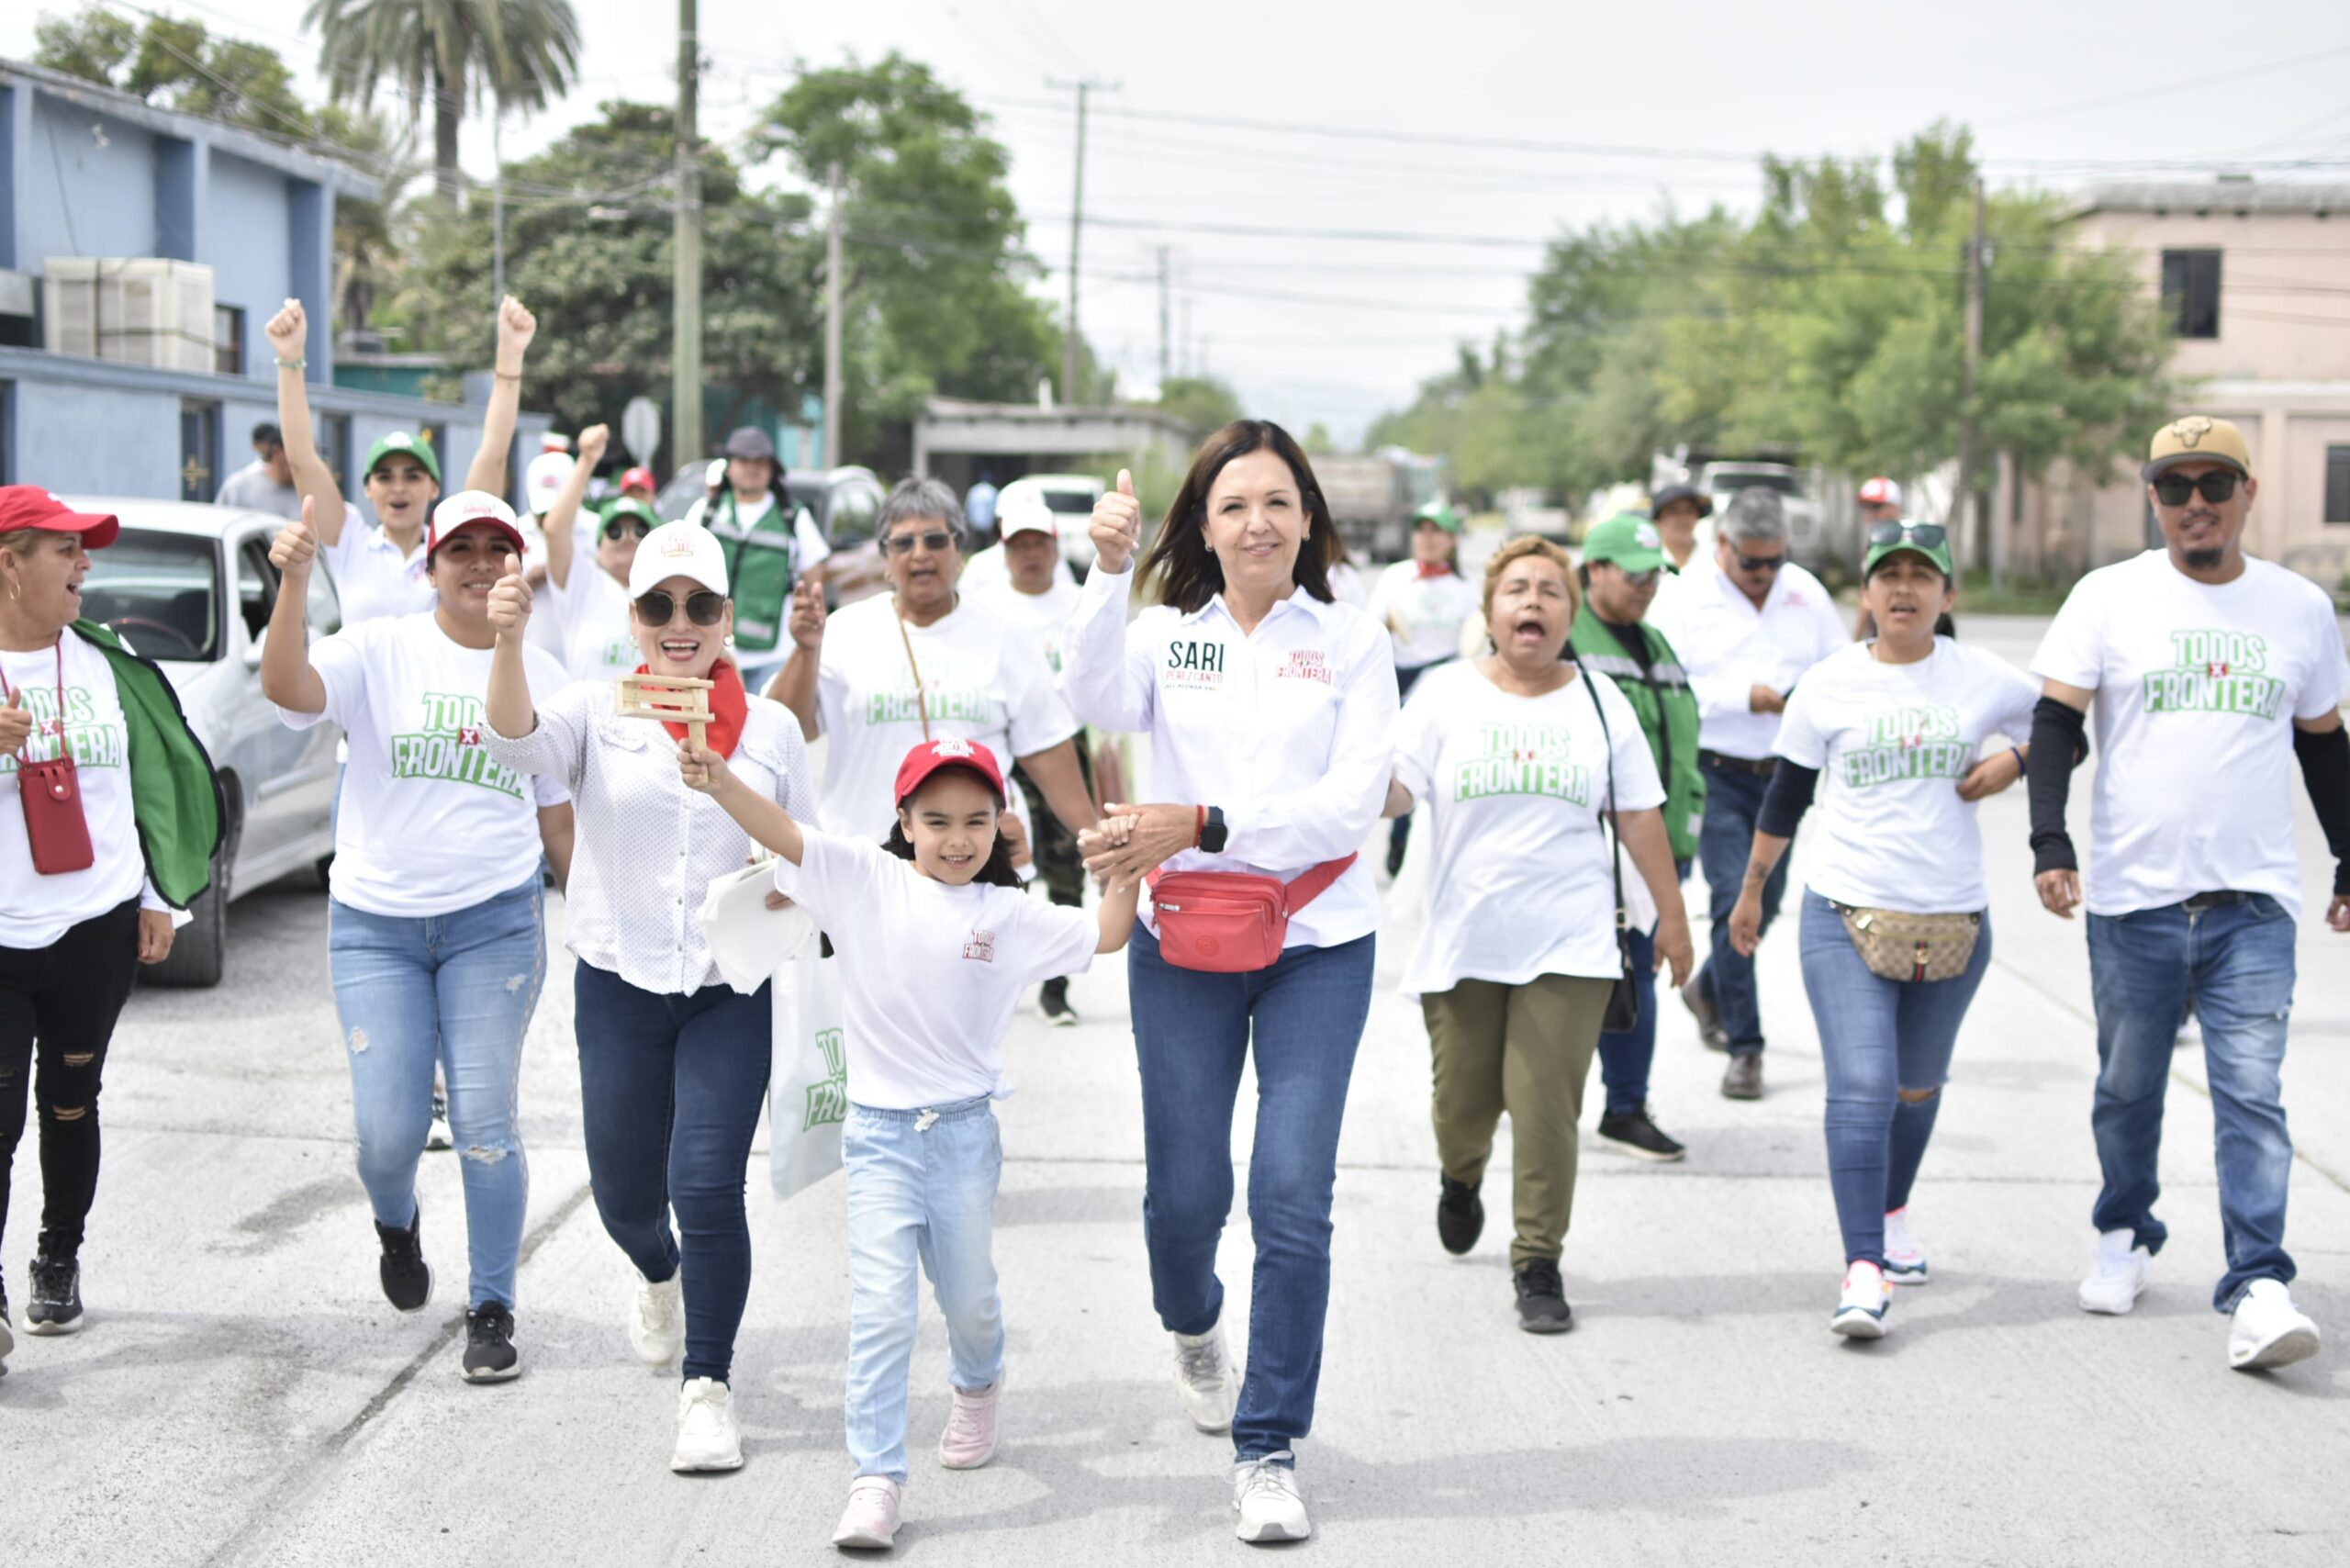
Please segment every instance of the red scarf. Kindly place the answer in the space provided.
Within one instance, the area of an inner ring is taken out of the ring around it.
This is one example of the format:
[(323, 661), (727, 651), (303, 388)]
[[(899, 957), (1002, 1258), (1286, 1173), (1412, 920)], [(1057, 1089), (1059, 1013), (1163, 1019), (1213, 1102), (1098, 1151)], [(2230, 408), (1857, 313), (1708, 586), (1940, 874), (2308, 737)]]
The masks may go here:
[(1449, 560), (1431, 563), (1427, 562), (1416, 562), (1417, 579), (1423, 580), (1454, 573), (1455, 568)]
[[(710, 695), (711, 717), (705, 729), (705, 742), (722, 756), (732, 759), (742, 734), (748, 712), (745, 689), (735, 668), (722, 658), (714, 665), (711, 678), (714, 684)], [(685, 741), (690, 733), (687, 724), (663, 720), (662, 726), (675, 740)], [(650, 674), (649, 665), (640, 664), (633, 674)]]

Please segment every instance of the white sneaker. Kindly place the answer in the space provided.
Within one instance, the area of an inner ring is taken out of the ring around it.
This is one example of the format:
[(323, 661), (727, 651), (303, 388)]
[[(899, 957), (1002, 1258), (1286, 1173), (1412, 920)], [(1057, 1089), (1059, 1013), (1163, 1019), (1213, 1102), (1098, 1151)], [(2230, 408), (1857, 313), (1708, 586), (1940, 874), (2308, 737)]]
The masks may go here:
[(2240, 1298), (2232, 1315), (2228, 1349), (2229, 1366), (2241, 1371), (2282, 1367), (2314, 1356), (2321, 1348), (2321, 1333), (2313, 1321), (2296, 1308), (2286, 1285), (2278, 1281), (2266, 1278), (2255, 1281)]
[(732, 1406), (731, 1387), (711, 1378), (688, 1379), (680, 1389), (677, 1423), (677, 1435), (670, 1467), (674, 1473), (733, 1471), (743, 1466), (739, 1428)]
[(2128, 1314), (2148, 1283), (2152, 1255), (2145, 1247), (2134, 1245), (2134, 1232), (2126, 1228), (2101, 1233), (2090, 1271), (2078, 1288), (2078, 1302), (2084, 1311), (2107, 1315)]
[(627, 1329), (636, 1357), (649, 1366), (663, 1367), (676, 1361), (682, 1352), (684, 1337), (682, 1275), (681, 1269), (666, 1281), (655, 1282), (638, 1277)]
[(1886, 1316), (1892, 1293), (1882, 1271), (1874, 1264), (1858, 1260), (1850, 1265), (1843, 1282), (1839, 1305), (1831, 1318), (1831, 1331), (1847, 1338), (1879, 1339), (1886, 1333)]
[(1294, 1473), (1292, 1453), (1283, 1450), (1257, 1460), (1241, 1462), (1234, 1467), (1234, 1508), (1238, 1516), (1235, 1534), (1243, 1541), (1260, 1542), (1305, 1540), (1311, 1533), (1311, 1524)]
[(1175, 1379), (1184, 1413), (1200, 1431), (1212, 1434), (1228, 1432), (1237, 1409), (1239, 1379), (1230, 1362), (1221, 1324), (1201, 1336), (1175, 1335)]
[(1929, 1282), (1928, 1260), (1908, 1228), (1906, 1207), (1885, 1215), (1883, 1249), (1885, 1264), (1883, 1273), (1888, 1284), (1922, 1284)]
[(1003, 1378), (1000, 1375), (993, 1384), (975, 1394), (953, 1386), (949, 1419), (941, 1436), (938, 1451), (943, 1467), (964, 1471), (983, 1466), (991, 1459), (999, 1445), (999, 1407)]
[(832, 1538), (837, 1547), (864, 1550), (886, 1550), (892, 1546), (901, 1514), (901, 1486), (894, 1481), (883, 1476), (858, 1476), (853, 1481), (847, 1505)]

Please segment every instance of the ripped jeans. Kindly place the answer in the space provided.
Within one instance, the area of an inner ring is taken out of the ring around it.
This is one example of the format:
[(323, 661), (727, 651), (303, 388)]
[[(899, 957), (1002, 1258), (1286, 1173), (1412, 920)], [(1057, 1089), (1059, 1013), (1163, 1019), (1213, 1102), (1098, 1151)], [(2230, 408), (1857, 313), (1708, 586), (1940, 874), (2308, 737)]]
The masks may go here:
[(523, 1039), (543, 980), (545, 958), (540, 879), (466, 908), (441, 916), (411, 918), (379, 916), (330, 899), (329, 958), (352, 1088), (359, 1172), (378, 1224), (405, 1228), (416, 1218), (415, 1176), (429, 1131), (435, 1061), (442, 1064), (465, 1201), (472, 1307), (496, 1301), (511, 1308), (527, 1195), (527, 1165), (517, 1126), (517, 1095)]

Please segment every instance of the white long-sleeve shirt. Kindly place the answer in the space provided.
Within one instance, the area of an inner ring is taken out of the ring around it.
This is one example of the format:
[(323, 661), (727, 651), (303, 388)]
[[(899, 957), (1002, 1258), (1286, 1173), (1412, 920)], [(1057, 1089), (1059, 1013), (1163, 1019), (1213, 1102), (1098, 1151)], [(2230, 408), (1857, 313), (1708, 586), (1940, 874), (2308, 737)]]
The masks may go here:
[[(1229, 832), (1224, 854), (1183, 851), (1166, 862), (1166, 870), (1250, 871), (1292, 880), (1314, 866), (1360, 851), (1380, 816), (1392, 770), (1397, 701), (1391, 639), (1385, 629), (1351, 605), (1323, 603), (1298, 588), (1245, 634), (1219, 595), (1195, 613), (1157, 606), (1126, 622), (1132, 567), (1119, 575), (1097, 568), (1088, 578), (1063, 644), (1062, 686), (1080, 720), (1104, 729), (1150, 734), (1152, 778), (1145, 799), (1219, 807)], [(1330, 946), (1356, 939), (1376, 929), (1380, 905), (1370, 865), (1359, 859), (1335, 884), (1290, 919), (1286, 946)]]
[(1699, 745), (1724, 756), (1757, 761), (1774, 756), (1779, 715), (1751, 711), (1751, 689), (1759, 684), (1785, 695), (1814, 664), (1846, 646), (1851, 639), (1828, 591), (1811, 573), (1791, 562), (1782, 568), (1759, 610), (1741, 588), (1707, 557), (1665, 581), (1646, 619), (1676, 650), (1700, 705)]

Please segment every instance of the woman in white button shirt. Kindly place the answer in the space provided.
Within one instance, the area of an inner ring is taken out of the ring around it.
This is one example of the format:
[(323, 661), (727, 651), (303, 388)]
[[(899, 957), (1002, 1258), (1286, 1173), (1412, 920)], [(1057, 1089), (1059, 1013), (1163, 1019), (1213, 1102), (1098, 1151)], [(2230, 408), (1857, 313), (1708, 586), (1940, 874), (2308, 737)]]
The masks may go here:
[[(1278, 425), (1243, 420), (1203, 443), (1143, 565), (1154, 606), (1126, 622), (1141, 518), (1128, 475), (1097, 504), (1091, 532), (1099, 554), (1064, 645), (1064, 681), (1080, 718), (1105, 729), (1149, 732), (1157, 804), (1114, 808), (1140, 817), (1125, 847), (1091, 851), (1090, 868), (1118, 881), (1155, 870), (1256, 873), (1323, 889), (1293, 913), (1274, 963), (1253, 972), (1206, 972), (1169, 961), (1164, 924), (1183, 914), (1144, 902), (1150, 926), (1135, 934), (1129, 961), (1132, 1010), (1144, 1099), (1147, 1170), (1145, 1218), (1156, 1308), (1175, 1339), (1179, 1395), (1196, 1427), (1233, 1434), (1240, 1535), (1252, 1541), (1298, 1538), (1310, 1529), (1293, 1473), (1293, 1445), (1312, 1426), (1329, 1282), (1330, 1216), (1340, 1117), (1371, 996), (1378, 898), (1371, 868), (1354, 857), (1378, 822), (1389, 782), (1397, 701), (1390, 636), (1363, 611), (1334, 601), (1326, 576), (1337, 532), (1303, 450)], [(1214, 1260), (1234, 1193), (1231, 1126), (1241, 1072), (1253, 1048), (1259, 1096), (1248, 1199), (1256, 1251), (1247, 1377), (1236, 1394)]]
[[(659, 1367), (684, 1357), (672, 1470), (734, 1470), (743, 1462), (730, 1385), (733, 1348), (749, 1289), (752, 1253), (744, 1194), (745, 1169), (770, 1075), (772, 1007), (769, 985), (743, 996), (722, 980), (698, 920), (711, 881), (743, 868), (754, 850), (748, 834), (713, 801), (681, 783), (675, 745), (687, 726), (619, 715), (610, 681), (579, 680), (534, 708), (522, 646), (533, 597), (519, 573), (498, 585), (491, 613), (498, 631), (487, 708), (490, 755), (520, 772), (563, 779), (575, 799), (580, 842), (566, 895), (587, 1152), (599, 1215), (638, 1274), (629, 1331), (638, 1357)], [(723, 649), (733, 622), (724, 550), (699, 524), (677, 521), (655, 529), (633, 554), (629, 615), (644, 671), (714, 681), (708, 741), (741, 782), (801, 818), (815, 805), (805, 746), (793, 716), (778, 704), (746, 694)]]

